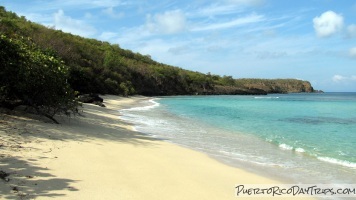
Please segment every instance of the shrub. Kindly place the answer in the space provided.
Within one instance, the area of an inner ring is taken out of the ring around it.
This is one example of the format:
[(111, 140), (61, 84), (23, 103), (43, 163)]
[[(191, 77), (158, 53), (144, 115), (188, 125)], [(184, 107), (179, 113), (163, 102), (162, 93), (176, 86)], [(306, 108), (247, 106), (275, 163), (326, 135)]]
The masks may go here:
[(54, 115), (61, 113), (68, 115), (71, 113), (76, 113), (79, 104), (75, 97), (75, 93), (67, 82), (68, 74), (68, 69), (62, 61), (48, 51), (42, 51), (37, 47), (28, 39), (19, 38), (17, 39), (9, 38), (4, 35), (0, 35), (0, 61), (1, 65), (0, 74), (0, 102), (13, 101), (20, 101), (24, 104), (33, 108), (40, 114), (45, 116), (58, 123), (54, 118)]

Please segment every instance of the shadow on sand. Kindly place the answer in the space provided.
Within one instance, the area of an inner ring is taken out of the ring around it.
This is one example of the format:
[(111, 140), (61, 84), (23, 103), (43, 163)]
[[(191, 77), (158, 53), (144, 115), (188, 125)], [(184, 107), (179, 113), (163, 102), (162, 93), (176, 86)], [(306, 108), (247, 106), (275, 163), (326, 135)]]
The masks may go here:
[[(96, 142), (92, 139), (108, 140), (121, 143), (128, 143), (134, 145), (157, 145), (151, 141), (160, 140), (144, 134), (129, 130), (128, 128), (131, 124), (119, 120), (119, 112), (116, 110), (90, 105), (84, 105), (85, 109), (81, 116), (72, 118), (62, 117), (57, 118), (61, 124), (54, 124), (43, 120), (38, 120), (38, 117), (30, 116), (21, 112), (11, 113), (14, 115), (8, 115), (2, 114), (1, 118), (3, 123), (7, 123), (7, 127), (0, 131), (0, 136), (3, 134), (12, 137), (14, 136), (10, 134), (17, 134), (14, 140), (19, 141), (52, 140), (87, 142)], [(74, 180), (63, 178), (59, 178), (49, 172), (49, 169), (36, 166), (33, 161), (42, 161), (38, 159), (49, 159), (44, 153), (42, 157), (32, 159), (24, 158), (20, 156), (14, 156), (10, 154), (4, 155), (1, 151), (3, 147), (0, 139), (0, 171), (9, 175), (5, 178), (0, 180), (0, 199), (32, 199), (38, 197), (46, 197), (50, 198), (64, 196), (62, 190), (79, 191), (74, 186), (79, 180)], [(16, 126), (12, 125), (11, 120), (16, 122)], [(16, 132), (11, 130), (16, 128)], [(40, 149), (45, 153), (46, 150)], [(18, 146), (21, 147), (21, 141)]]
[(0, 199), (33, 199), (37, 197), (46, 197), (51, 198), (55, 197), (62, 196), (61, 191), (66, 190), (76, 191), (75, 187), (71, 187), (71, 183), (77, 182), (69, 179), (57, 178), (48, 172), (48, 169), (40, 167), (35, 166), (28, 162), (18, 158), (10, 157), (8, 158), (4, 158), (0, 160), (0, 165), (1, 171), (7, 173), (7, 176), (0, 180)]

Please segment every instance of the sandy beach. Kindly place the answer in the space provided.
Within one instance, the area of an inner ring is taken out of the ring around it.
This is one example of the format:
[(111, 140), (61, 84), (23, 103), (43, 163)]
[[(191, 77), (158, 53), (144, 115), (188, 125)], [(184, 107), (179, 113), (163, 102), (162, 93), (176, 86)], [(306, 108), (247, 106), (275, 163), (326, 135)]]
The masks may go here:
[(131, 125), (119, 119), (119, 109), (131, 107), (148, 97), (134, 97), (126, 98), (114, 96), (103, 96), (106, 107), (101, 107), (90, 104), (84, 104), (82, 115), (74, 118), (58, 118), (61, 124), (55, 124), (27, 116), (18, 110), (10, 115), (1, 112), (0, 121), (0, 170), (5, 173), (0, 181), (0, 199), (46, 199), (50, 198), (67, 199), (166, 199), (240, 199), (235, 196), (235, 185), (240, 184), (278, 184), (278, 181), (267, 178), (239, 169), (228, 166), (219, 162), (200, 152), (195, 151), (133, 131)]

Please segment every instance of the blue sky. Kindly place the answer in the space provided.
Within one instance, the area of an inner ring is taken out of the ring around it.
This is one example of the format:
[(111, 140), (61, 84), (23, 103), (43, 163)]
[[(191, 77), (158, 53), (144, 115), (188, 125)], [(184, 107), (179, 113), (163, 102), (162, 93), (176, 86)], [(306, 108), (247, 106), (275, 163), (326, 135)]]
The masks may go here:
[(209, 72), (221, 75), (231, 75), (236, 78), (293, 78), (309, 80), (316, 89), (321, 89), (325, 91), (351, 91), (356, 92), (356, 0), (292, 0), (184, 0), (177, 1), (167, 0), (163, 1), (155, 0), (91, 0), (0, 0), (0, 4), (10, 10), (35, 22), (86, 37), (93, 38), (118, 44), (122, 47), (145, 55), (149, 54), (154, 59), (160, 62), (191, 70), (205, 73)]

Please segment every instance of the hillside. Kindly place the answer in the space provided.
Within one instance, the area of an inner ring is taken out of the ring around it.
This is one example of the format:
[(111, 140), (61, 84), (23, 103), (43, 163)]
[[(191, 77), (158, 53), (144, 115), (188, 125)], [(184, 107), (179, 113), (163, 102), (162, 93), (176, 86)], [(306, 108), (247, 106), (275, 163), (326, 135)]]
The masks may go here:
[(268, 93), (293, 93), (308, 92), (306, 93), (314, 92), (314, 90), (309, 81), (303, 81), (295, 79), (276, 79), (272, 80), (266, 79), (239, 79), (235, 81), (237, 86), (238, 85), (242, 87), (251, 88), (257, 88), (262, 90)]
[(113, 44), (92, 39), (88, 39), (43, 26), (29, 21), (24, 17), (19, 17), (15, 13), (6, 11), (5, 7), (0, 7), (0, 35), (22, 41), (27, 44), (34, 45), (43, 51), (49, 53), (62, 61), (68, 69), (68, 76), (67, 81), (73, 90), (82, 93), (91, 93), (125, 95), (124, 96), (136, 94), (147, 95), (181, 95), (204, 94), (258, 94), (277, 93), (300, 92), (314, 92), (313, 88), (309, 82), (305, 81), (290, 79), (277, 79), (273, 80), (257, 79), (234, 79), (230, 76), (222, 76), (195, 72), (157, 62), (151, 59), (150, 55), (144, 55), (120, 48), (118, 44)]

